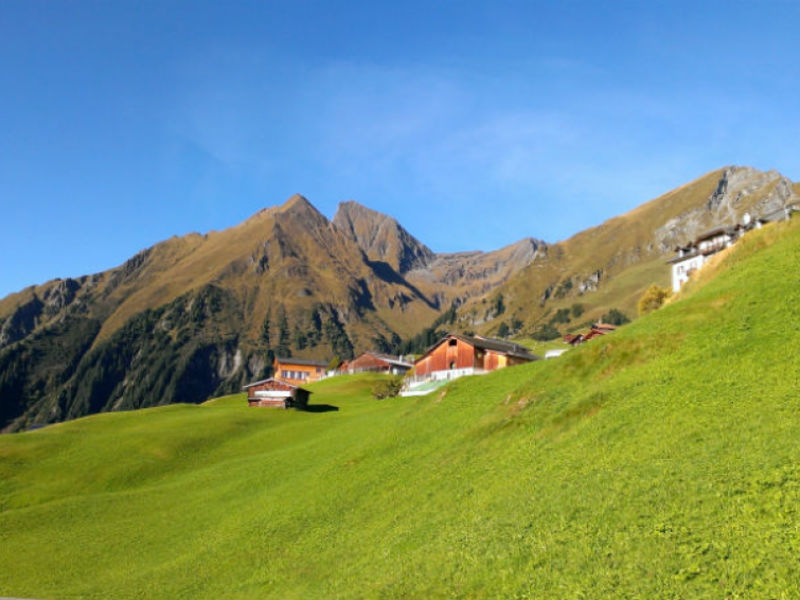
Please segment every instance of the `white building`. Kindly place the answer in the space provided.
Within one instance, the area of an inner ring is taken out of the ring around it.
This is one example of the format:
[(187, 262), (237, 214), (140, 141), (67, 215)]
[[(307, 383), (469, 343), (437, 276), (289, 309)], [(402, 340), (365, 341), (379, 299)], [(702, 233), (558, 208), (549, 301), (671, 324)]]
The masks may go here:
[(677, 292), (695, 270), (700, 269), (711, 256), (722, 249), (732, 246), (745, 228), (738, 226), (727, 228), (718, 228), (705, 233), (692, 242), (683, 247), (676, 248), (677, 256), (669, 261), (672, 265), (672, 286), (673, 292)]
[(677, 292), (695, 270), (700, 269), (711, 256), (722, 249), (732, 246), (744, 233), (752, 229), (758, 229), (767, 223), (775, 221), (788, 220), (794, 212), (800, 211), (797, 205), (788, 205), (754, 219), (748, 212), (743, 215), (743, 224), (738, 224), (732, 227), (723, 227), (717, 228), (703, 234), (685, 246), (676, 248), (677, 256), (669, 261), (672, 266), (672, 284), (673, 292)]

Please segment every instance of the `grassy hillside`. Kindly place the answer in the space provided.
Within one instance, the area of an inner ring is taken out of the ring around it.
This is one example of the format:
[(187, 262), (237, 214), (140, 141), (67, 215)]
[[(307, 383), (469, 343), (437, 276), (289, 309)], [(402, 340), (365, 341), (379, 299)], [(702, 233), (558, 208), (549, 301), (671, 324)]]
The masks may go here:
[(0, 594), (44, 598), (486, 598), (792, 598), (800, 595), (797, 558), (800, 554), (800, 403), (797, 397), (800, 354), (788, 336), (800, 320), (800, 220), (749, 234), (683, 297), (607, 337), (568, 352), (563, 357), (459, 381), (431, 397), (374, 401), (367, 392), (374, 378), (358, 376), (333, 379), (313, 386), (314, 412), (249, 409), (239, 395), (196, 406), (182, 405), (89, 417), (31, 432), (0, 437)]

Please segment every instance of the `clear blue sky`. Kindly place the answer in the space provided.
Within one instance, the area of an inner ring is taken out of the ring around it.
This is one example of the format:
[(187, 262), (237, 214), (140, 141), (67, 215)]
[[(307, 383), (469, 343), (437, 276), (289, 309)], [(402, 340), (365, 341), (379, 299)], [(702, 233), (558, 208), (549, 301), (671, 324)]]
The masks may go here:
[(330, 218), (340, 200), (352, 199), (391, 215), (436, 251), (496, 248), (528, 235), (553, 242), (633, 207), (699, 175), (726, 164), (746, 164), (800, 178), (800, 88), (798, 38), (800, 4), (789, 2), (644, 2), (275, 2), (63, 1), (4, 0), (0, 10), (0, 295), (59, 276), (76, 276), (116, 266), (137, 251), (171, 235), (229, 227), (297, 192), (305, 195)]

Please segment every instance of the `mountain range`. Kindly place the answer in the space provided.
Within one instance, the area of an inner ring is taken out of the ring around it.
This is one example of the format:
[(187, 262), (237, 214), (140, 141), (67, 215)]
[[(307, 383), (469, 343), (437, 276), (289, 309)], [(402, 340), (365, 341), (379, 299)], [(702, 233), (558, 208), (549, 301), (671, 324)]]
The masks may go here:
[(673, 247), (714, 226), (736, 223), (746, 211), (758, 216), (800, 200), (800, 187), (775, 171), (762, 172), (748, 167), (725, 167), (671, 191), (619, 217), (554, 244), (528, 238), (491, 252), (435, 253), (392, 218), (351, 201), (342, 203), (331, 221), (303, 197), (295, 194), (280, 206), (264, 209), (239, 225), (223, 231), (173, 237), (135, 255), (117, 268), (84, 277), (59, 279), (27, 288), (0, 300), (0, 430), (13, 431), (102, 411), (132, 409), (176, 402), (203, 402), (207, 397), (238, 390), (244, 382), (268, 374), (274, 354), (321, 358), (347, 358), (363, 350), (397, 351), (403, 343), (449, 313), (450, 327), (489, 334), (515, 333), (524, 338), (553, 323), (563, 332), (614, 308), (630, 313), (643, 290), (652, 282), (667, 284), (668, 270), (664, 264)]

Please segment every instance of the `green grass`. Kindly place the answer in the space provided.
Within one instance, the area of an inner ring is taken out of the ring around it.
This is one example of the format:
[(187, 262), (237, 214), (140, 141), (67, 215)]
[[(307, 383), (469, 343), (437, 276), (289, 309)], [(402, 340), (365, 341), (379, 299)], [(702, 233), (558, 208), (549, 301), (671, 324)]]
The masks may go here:
[(338, 406), (338, 411), (302, 412), (247, 408), (241, 395), (200, 404), (94, 416), (32, 432), (0, 437), (0, 595), (49, 598), (792, 598), (800, 596), (800, 400), (800, 355), (791, 337), (800, 319), (800, 221), (748, 234), (711, 277), (665, 308), (560, 357), (458, 381), (426, 397), (373, 401), (368, 392), (376, 376), (340, 377), (313, 385), (312, 405)]

